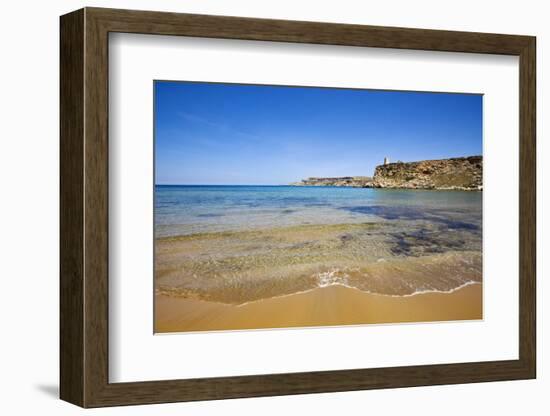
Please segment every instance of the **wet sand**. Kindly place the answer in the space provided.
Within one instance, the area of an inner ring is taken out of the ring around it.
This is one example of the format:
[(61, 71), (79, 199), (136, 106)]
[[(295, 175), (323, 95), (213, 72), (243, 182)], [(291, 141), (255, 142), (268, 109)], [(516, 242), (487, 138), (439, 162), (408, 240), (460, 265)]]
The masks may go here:
[(409, 296), (392, 296), (372, 294), (360, 290), (339, 285), (318, 288), (301, 293), (255, 301), (240, 305), (236, 305), (157, 294), (155, 301), (155, 333), (273, 328), (329, 326), (462, 320), (471, 320), (482, 319), (482, 283), (469, 285), (450, 293), (428, 293)]

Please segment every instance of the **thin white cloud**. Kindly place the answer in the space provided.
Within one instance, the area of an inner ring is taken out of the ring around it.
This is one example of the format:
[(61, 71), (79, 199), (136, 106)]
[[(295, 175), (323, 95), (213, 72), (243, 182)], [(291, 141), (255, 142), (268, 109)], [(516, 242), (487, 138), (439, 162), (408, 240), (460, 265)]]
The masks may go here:
[(233, 127), (228, 124), (228, 123), (211, 120), (206, 118), (192, 113), (186, 112), (179, 112), (179, 114), (182, 118), (188, 122), (199, 124), (212, 128), (222, 133), (237, 135), (249, 139), (257, 140), (261, 139), (257, 135), (249, 133)]

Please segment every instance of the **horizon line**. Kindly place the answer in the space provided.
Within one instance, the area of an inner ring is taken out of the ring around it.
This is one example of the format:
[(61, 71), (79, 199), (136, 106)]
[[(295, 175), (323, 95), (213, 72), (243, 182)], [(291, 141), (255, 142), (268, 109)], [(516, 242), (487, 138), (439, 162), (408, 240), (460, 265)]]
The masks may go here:
[(244, 183), (233, 184), (221, 183), (155, 183), (155, 186), (292, 186), (289, 184), (264, 184)]

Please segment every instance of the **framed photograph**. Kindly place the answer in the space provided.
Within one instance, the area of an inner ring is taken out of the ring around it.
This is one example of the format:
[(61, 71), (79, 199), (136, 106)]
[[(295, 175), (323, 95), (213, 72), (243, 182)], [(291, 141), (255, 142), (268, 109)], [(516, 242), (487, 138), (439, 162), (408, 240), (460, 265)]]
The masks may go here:
[(91, 8), (61, 16), (61, 329), (60, 398), (83, 407), (93, 407), (525, 379), (536, 377), (535, 288), (535, 124), (535, 37)]

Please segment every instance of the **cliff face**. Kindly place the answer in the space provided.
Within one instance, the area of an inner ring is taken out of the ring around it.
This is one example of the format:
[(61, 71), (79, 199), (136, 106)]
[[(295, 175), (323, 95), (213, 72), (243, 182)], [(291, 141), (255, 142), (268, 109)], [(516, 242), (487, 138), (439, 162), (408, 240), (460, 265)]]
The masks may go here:
[(433, 189), (482, 190), (482, 167), (483, 163), (482, 156), (472, 156), (456, 158), (402, 163), (400, 162), (377, 166), (374, 173), (374, 177), (356, 176), (331, 178), (311, 177), (300, 182), (292, 184), (298, 186), (338, 186), (372, 188), (415, 189)]
[(402, 163), (393, 163), (376, 167), (373, 181), (375, 187), (384, 188), (419, 189), (447, 189), (478, 190), (482, 190), (482, 156), (465, 157), (437, 160), (429, 160), (416, 162)]

